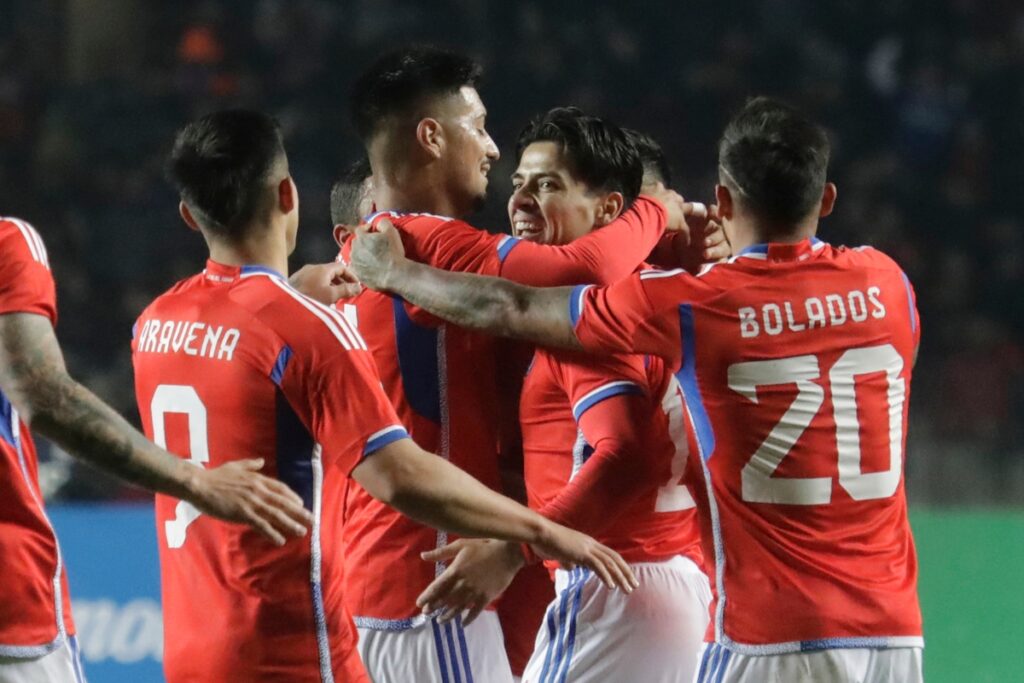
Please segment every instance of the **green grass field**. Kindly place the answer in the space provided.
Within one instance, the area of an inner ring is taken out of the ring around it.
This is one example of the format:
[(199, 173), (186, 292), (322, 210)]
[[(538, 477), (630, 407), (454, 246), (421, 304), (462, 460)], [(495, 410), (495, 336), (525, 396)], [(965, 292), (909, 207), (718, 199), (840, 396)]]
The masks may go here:
[(920, 573), (919, 589), (924, 619), (925, 640), (925, 680), (929, 683), (1002, 683), (1024, 682), (1024, 511), (998, 512), (917, 509), (912, 511), (911, 519), (919, 557)]

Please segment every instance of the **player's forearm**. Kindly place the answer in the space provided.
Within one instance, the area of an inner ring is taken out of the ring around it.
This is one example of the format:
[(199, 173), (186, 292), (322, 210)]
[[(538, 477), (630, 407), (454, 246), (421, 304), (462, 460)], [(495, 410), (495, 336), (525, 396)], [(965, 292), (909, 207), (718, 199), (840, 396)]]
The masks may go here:
[(483, 331), (497, 335), (517, 338), (548, 346), (575, 349), (581, 348), (571, 326), (568, 302), (571, 288), (540, 289), (523, 286), (498, 278), (442, 271), (408, 260), (402, 260), (391, 269), (382, 287), (442, 318), (459, 326)]
[(107, 405), (68, 375), (49, 320), (32, 314), (8, 314), (0, 317), (0, 387), (32, 430), (50, 439), (72, 454), (140, 486), (186, 498), (193, 481), (194, 474), (185, 462), (156, 447)]
[(611, 284), (628, 276), (641, 264), (657, 243), (664, 231), (666, 212), (662, 205), (652, 198), (640, 197), (632, 207), (613, 222), (566, 245), (555, 246), (521, 242), (514, 247), (502, 265), (501, 277), (525, 284), (544, 287), (584, 284)]
[(39, 387), (39, 396), (28, 423), (33, 430), (61, 446), (66, 451), (104, 470), (140, 487), (190, 500), (194, 479), (200, 472), (183, 460), (169, 454), (155, 446), (118, 414), (103, 403), (100, 399), (68, 376)]
[(514, 501), (491, 490), (466, 473), (442, 459), (418, 448), (409, 440), (401, 440), (378, 451), (357, 467), (353, 475), (370, 494), (419, 522), (467, 537), (485, 537), (534, 544), (545, 538), (549, 523), (540, 516)]
[(643, 457), (639, 444), (607, 441), (599, 445), (581, 470), (559, 494), (538, 512), (552, 521), (593, 536), (602, 533), (616, 518), (616, 513), (631, 504), (648, 488), (650, 479), (642, 468)]

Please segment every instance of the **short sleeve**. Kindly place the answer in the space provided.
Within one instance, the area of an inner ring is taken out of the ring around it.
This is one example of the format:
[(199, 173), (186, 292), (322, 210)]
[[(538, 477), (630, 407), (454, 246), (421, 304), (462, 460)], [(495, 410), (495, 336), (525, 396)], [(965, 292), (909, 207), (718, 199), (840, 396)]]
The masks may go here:
[(604, 401), (620, 395), (646, 395), (643, 357), (634, 355), (592, 355), (553, 353), (551, 363), (572, 407), (573, 416), (578, 425), (590, 409)]
[(288, 343), (281, 350), (271, 375), (293, 407), (306, 416), (314, 439), (322, 447), (324, 462), (339, 466), (348, 474), (366, 457), (387, 445), (408, 435), (383, 389), (373, 358), (357, 330), (337, 311), (313, 302), (319, 315), (312, 319), (307, 315), (293, 322), (285, 338)]
[(2, 219), (0, 223), (0, 314), (13, 313), (30, 313), (46, 316), (54, 325), (57, 319), (55, 285), (49, 267), (47, 253), (42, 239), (32, 226), (17, 219)]
[[(635, 275), (609, 287), (579, 286), (573, 289), (569, 304), (569, 314), (577, 336), (584, 349), (593, 353), (609, 352), (630, 354), (641, 353), (652, 353), (670, 360), (678, 360), (681, 354), (679, 316), (675, 293), (668, 287), (676, 272), (649, 271)], [(654, 279), (643, 277), (651, 274), (657, 275)]]

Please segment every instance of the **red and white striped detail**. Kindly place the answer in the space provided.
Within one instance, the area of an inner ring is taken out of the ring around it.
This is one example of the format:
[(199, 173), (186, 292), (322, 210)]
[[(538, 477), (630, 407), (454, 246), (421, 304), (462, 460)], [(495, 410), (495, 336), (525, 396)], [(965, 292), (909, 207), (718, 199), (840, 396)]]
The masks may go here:
[(20, 219), (8, 217), (0, 219), (1, 220), (8, 222), (16, 227), (22, 235), (27, 245), (34, 260), (40, 263), (49, 269), (48, 254), (43, 241), (38, 232), (28, 223)]
[(263, 276), (268, 278), (277, 286), (324, 323), (325, 325), (346, 350), (367, 350), (366, 343), (358, 332), (344, 316), (336, 310), (322, 304), (300, 293), (279, 278), (262, 273), (252, 273), (241, 277)]

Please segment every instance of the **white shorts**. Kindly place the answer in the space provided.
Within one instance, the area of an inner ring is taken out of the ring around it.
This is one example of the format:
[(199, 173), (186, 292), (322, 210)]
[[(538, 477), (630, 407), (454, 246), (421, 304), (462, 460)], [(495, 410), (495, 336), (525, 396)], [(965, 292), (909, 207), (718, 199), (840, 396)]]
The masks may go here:
[(709, 619), (708, 610), (711, 594), (708, 578), (689, 558), (678, 556), (666, 561), (631, 565), (641, 585), (630, 594), (617, 590), (610, 590), (588, 570), (556, 571), (556, 597), (550, 605), (537, 637), (534, 651), (524, 673), (523, 683), (557, 683), (568, 681), (583, 683), (637, 682), (650, 683), (691, 683), (698, 660), (698, 655)]
[(53, 651), (40, 657), (32, 658), (0, 657), (0, 683), (85, 683), (85, 678), (81, 663), (79, 648), (76, 637), (72, 636), (63, 644)]
[(359, 653), (372, 683), (511, 683), (512, 677), (505, 649), (501, 627), (495, 611), (484, 611), (471, 625), (463, 626), (460, 618), (443, 625), (431, 619), (413, 628), (392, 631), (358, 627), (359, 639)]
[(702, 647), (700, 668), (692, 683), (819, 683), (825, 681), (830, 683), (923, 683), (922, 647), (886, 648), (849, 648), (769, 655), (745, 655), (734, 652), (714, 643), (707, 643)]

